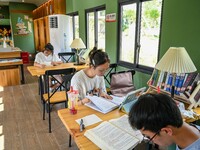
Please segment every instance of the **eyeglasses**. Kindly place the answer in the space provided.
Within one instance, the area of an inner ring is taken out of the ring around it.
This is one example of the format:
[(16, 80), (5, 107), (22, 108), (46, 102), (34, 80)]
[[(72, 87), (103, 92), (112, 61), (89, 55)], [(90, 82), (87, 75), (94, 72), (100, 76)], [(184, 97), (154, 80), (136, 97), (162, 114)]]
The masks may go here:
[(160, 130), (156, 132), (151, 138), (145, 135), (143, 135), (143, 141), (146, 143), (150, 143), (160, 132)]

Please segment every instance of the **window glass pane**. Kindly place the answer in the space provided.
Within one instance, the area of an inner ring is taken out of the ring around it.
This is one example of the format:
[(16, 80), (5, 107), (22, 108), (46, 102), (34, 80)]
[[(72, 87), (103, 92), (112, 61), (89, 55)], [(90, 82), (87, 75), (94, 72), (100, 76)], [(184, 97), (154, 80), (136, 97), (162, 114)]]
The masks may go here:
[(142, 5), (142, 14), (140, 40), (141, 47), (140, 49), (139, 60), (139, 64), (146, 66), (153, 67), (154, 67), (157, 62), (158, 51), (159, 41), (160, 26), (161, 14), (162, 0), (152, 0), (154, 1), (143, 2)]
[(69, 34), (69, 36), (70, 40), (69, 38), (70, 44), (73, 40), (73, 31), (74, 33), (73, 28), (73, 17), (71, 16), (69, 16), (69, 31), (71, 31)]
[(105, 10), (101, 10), (103, 11), (98, 11), (98, 48), (105, 50)]
[(89, 47), (87, 48), (92, 49), (94, 47), (94, 43), (95, 39), (94, 34), (95, 36), (94, 31), (94, 12), (90, 12), (92, 13), (88, 13), (88, 34), (87, 41), (89, 42), (88, 45)]
[(79, 16), (77, 14), (75, 17), (74, 15), (75, 28), (75, 38), (79, 38)]
[(120, 60), (123, 61), (127, 62), (134, 63), (134, 55), (135, 37), (136, 19), (136, 4), (130, 4), (128, 5), (123, 5), (121, 8), (121, 25), (120, 29), (121, 33), (120, 39), (121, 37), (120, 52)]

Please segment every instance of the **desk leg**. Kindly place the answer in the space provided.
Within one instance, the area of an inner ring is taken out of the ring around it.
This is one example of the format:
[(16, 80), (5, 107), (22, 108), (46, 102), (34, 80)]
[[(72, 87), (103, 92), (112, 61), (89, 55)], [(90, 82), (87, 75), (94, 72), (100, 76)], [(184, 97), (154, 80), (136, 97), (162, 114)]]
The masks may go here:
[(21, 84), (24, 84), (25, 83), (24, 74), (24, 70), (23, 65), (24, 64), (20, 65), (21, 71)]
[(40, 92), (39, 90), (41, 102), (43, 103), (43, 97), (44, 91), (43, 80), (43, 76), (41, 76), (43, 75), (39, 76), (39, 88)]

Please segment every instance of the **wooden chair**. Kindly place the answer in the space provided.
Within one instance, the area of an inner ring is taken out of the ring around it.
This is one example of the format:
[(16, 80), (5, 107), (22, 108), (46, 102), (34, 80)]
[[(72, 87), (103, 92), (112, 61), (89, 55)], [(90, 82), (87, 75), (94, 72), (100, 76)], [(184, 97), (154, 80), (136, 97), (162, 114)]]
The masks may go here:
[[(47, 92), (43, 94), (43, 120), (45, 120), (45, 106), (46, 104), (48, 108), (47, 108), (49, 116), (49, 133), (51, 133), (51, 112), (50, 105), (52, 104), (65, 103), (65, 107), (67, 108), (68, 107), (67, 104), (68, 101), (67, 92), (69, 89), (70, 82), (72, 77), (74, 74), (76, 70), (75, 68), (70, 68), (66, 69), (50, 70), (49, 70), (45, 72), (45, 78), (46, 76), (45, 84), (44, 82)], [(52, 92), (50, 90), (49, 78), (51, 78), (55, 80), (55, 81), (61, 85), (58, 87)], [(63, 80), (62, 83), (55, 78), (55, 75), (59, 75), (61, 76)]]
[(124, 96), (128, 93), (134, 90), (135, 88), (133, 82), (133, 75), (135, 74), (135, 70), (126, 70), (128, 71), (124, 71), (114, 72), (110, 73), (110, 90), (111, 94), (118, 96)]
[[(75, 52), (60, 52), (59, 54), (58, 52), (59, 59), (60, 57), (62, 61), (66, 63), (70, 62), (71, 59), (74, 61)], [(73, 56), (73, 60), (72, 58)]]

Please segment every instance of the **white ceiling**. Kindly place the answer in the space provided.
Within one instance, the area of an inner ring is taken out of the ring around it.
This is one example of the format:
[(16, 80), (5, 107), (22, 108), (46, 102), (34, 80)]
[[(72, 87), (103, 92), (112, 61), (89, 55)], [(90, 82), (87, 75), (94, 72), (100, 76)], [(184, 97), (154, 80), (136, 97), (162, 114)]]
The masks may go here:
[(39, 6), (49, 0), (0, 0), (0, 5), (8, 5), (8, 2), (19, 2), (32, 3), (36, 5), (37, 6)]

